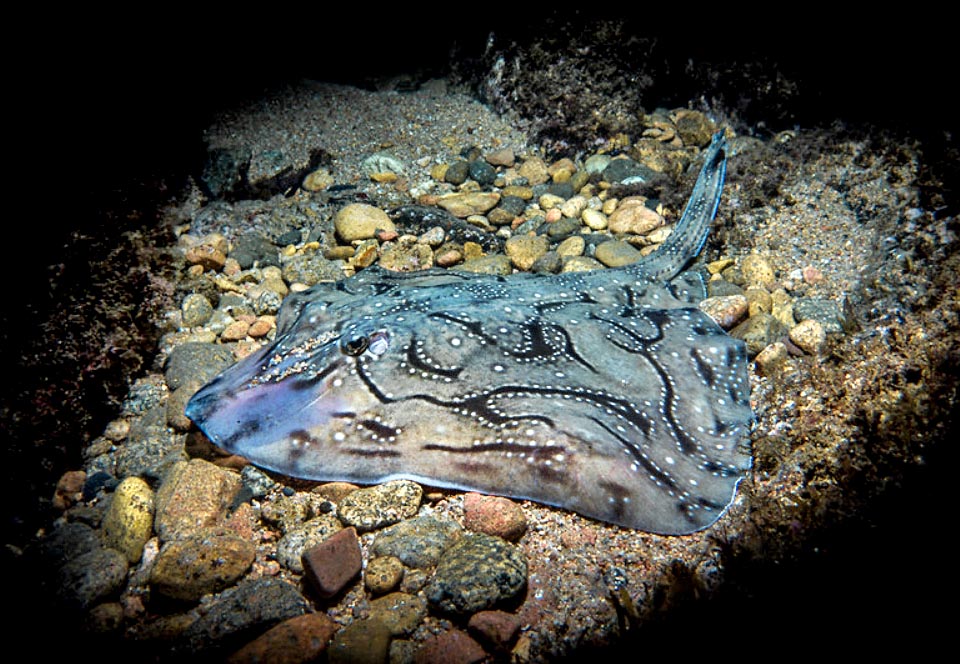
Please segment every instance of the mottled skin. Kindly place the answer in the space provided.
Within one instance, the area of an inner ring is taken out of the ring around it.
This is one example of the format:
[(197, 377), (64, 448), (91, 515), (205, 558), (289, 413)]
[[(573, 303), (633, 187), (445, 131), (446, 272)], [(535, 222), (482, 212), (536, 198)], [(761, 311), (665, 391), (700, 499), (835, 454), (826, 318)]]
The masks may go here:
[(752, 420), (745, 349), (694, 306), (705, 293), (699, 272), (681, 272), (702, 247), (719, 201), (725, 170), (725, 140), (717, 133), (678, 228), (657, 252), (635, 265), (618, 269), (544, 277), (527, 274), (499, 277), (438, 270), (404, 274), (371, 268), (338, 283), (318, 285), (286, 300), (279, 316), (277, 340), (223, 373), (193, 396), (186, 412), (216, 444), (257, 464), (294, 477), (372, 483), (403, 477), (433, 485), (530, 499), (621, 525), (666, 534), (685, 534), (711, 525), (727, 507), (752, 460), (745, 438)]

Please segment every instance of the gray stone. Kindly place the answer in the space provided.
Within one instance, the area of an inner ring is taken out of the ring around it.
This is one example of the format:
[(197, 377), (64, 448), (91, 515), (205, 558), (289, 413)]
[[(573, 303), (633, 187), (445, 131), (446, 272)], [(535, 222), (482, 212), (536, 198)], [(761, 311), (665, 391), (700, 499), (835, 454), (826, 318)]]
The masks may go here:
[(217, 344), (196, 342), (180, 344), (172, 350), (166, 364), (165, 379), (168, 387), (173, 390), (189, 382), (206, 383), (227, 367), (234, 363), (235, 359), (229, 348)]
[(461, 527), (453, 521), (439, 520), (428, 515), (407, 520), (385, 529), (377, 534), (372, 547), (372, 552), (378, 556), (394, 556), (410, 567), (417, 568), (431, 567), (437, 564), (442, 554), (462, 533)]
[(346, 525), (353, 526), (360, 532), (364, 532), (387, 526), (414, 515), (419, 507), (423, 492), (421, 486), (409, 480), (395, 480), (380, 485), (356, 490), (345, 497), (340, 503), (338, 513), (340, 518)]
[(522, 552), (516, 547), (499, 538), (479, 533), (467, 533), (446, 551), (442, 557), (435, 573), (425, 590), (427, 598), (431, 605), (443, 612), (457, 614), (471, 614), (494, 607), (499, 603), (513, 598), (524, 588), (527, 578), (527, 564)]
[(70, 609), (85, 610), (104, 600), (118, 595), (125, 581), (128, 567), (126, 559), (120, 552), (107, 548), (98, 548), (72, 559), (59, 569), (56, 578), (56, 596), (59, 603)]

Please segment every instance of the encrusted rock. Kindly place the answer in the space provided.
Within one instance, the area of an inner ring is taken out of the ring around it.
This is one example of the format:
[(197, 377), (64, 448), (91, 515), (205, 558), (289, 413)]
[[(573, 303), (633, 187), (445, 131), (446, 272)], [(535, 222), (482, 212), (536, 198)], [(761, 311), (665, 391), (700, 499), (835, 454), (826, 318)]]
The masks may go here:
[(364, 581), (368, 590), (375, 595), (380, 595), (393, 591), (400, 585), (404, 576), (404, 565), (396, 556), (376, 556), (368, 562), (364, 571)]

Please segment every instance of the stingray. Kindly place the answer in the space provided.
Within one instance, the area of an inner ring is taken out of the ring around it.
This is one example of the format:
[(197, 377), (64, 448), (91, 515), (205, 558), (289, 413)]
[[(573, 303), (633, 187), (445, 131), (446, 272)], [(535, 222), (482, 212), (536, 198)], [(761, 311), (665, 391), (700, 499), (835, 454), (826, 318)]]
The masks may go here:
[(403, 477), (433, 486), (533, 500), (619, 525), (662, 534), (686, 534), (712, 525), (727, 509), (752, 461), (747, 437), (752, 421), (745, 347), (695, 306), (706, 295), (702, 273), (688, 267), (704, 244), (719, 203), (725, 175), (727, 143), (720, 132), (713, 139), (683, 215), (667, 241), (654, 253), (629, 267), (546, 276), (520, 273), (508, 277), (435, 269), (398, 274), (374, 266), (336, 283), (322, 283), (286, 299), (278, 315), (276, 340), (223, 372), (191, 397), (185, 412), (216, 445), (263, 468), (297, 478), (372, 484)]

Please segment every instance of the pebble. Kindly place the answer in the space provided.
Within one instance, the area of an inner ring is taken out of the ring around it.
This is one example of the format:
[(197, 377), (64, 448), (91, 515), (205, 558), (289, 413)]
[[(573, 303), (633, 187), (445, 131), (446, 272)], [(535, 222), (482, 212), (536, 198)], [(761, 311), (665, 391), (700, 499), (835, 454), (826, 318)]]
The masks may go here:
[(627, 157), (612, 159), (602, 173), (602, 179), (608, 182), (615, 183), (615, 182), (630, 183), (634, 181), (641, 182), (647, 181), (653, 178), (655, 174), (651, 169)]
[(587, 158), (584, 163), (584, 170), (591, 175), (601, 175), (606, 168), (610, 163), (612, 159), (609, 155), (603, 154), (597, 154)]
[(293, 585), (276, 578), (262, 577), (241, 581), (233, 591), (223, 593), (220, 600), (210, 605), (202, 615), (184, 631), (184, 657), (195, 660), (198, 655), (226, 644), (236, 647), (238, 637), (260, 633), (280, 622), (307, 613), (308, 603)]
[(196, 601), (207, 594), (217, 592), (234, 584), (252, 566), (256, 553), (256, 546), (231, 531), (221, 528), (204, 529), (180, 539), (169, 542), (161, 548), (150, 574), (149, 583), (154, 591), (171, 598), (186, 601)]
[(587, 205), (587, 200), (582, 196), (573, 196), (573, 197), (563, 202), (560, 206), (560, 210), (565, 217), (576, 218), (580, 218)]
[(441, 246), (446, 238), (446, 234), (443, 228), (439, 226), (434, 226), (419, 236), (418, 240), (423, 243), (428, 245), (433, 248)]
[(385, 527), (415, 515), (422, 499), (423, 491), (419, 484), (408, 480), (395, 480), (376, 486), (359, 489), (347, 495), (339, 505), (339, 518), (347, 525), (355, 527), (360, 533)]
[(392, 636), (402, 636), (411, 633), (423, 621), (427, 614), (427, 602), (419, 596), (400, 592), (394, 592), (371, 601), (369, 613), (371, 619), (375, 620), (387, 627)]
[(477, 664), (485, 660), (487, 656), (481, 645), (463, 631), (454, 628), (426, 639), (414, 655), (414, 664)]
[(86, 472), (81, 470), (66, 471), (58, 481), (56, 486), (52, 503), (55, 508), (61, 510), (65, 510), (74, 505), (78, 499), (82, 497), (83, 488), (86, 481)]
[(315, 192), (321, 191), (334, 183), (334, 179), (328, 170), (322, 168), (311, 172), (303, 180), (302, 186), (306, 191)]
[(361, 170), (368, 176), (385, 173), (393, 173), (397, 175), (402, 175), (405, 170), (403, 163), (395, 156), (388, 152), (381, 151), (373, 154), (365, 158), (361, 163)]
[(682, 109), (676, 112), (676, 131), (685, 146), (703, 147), (709, 144), (716, 129), (715, 125), (703, 112), (686, 109)]
[(499, 166), (509, 168), (514, 166), (515, 160), (515, 151), (511, 148), (503, 148), (489, 153), (484, 156), (487, 162), (493, 166)]
[(201, 244), (187, 250), (185, 257), (188, 264), (193, 265), (198, 265), (205, 270), (219, 271), (223, 268), (226, 261), (226, 254), (212, 246), (205, 244)]
[(496, 178), (496, 171), (486, 160), (477, 159), (469, 163), (469, 173), (471, 178), (476, 182), (482, 186), (491, 186)]
[(561, 256), (555, 251), (549, 251), (536, 260), (531, 269), (532, 272), (542, 274), (557, 274), (562, 268), (563, 264)]
[(389, 627), (378, 620), (368, 619), (364, 620), (356, 620), (335, 634), (327, 650), (327, 660), (329, 664), (368, 664), (388, 662), (390, 646), (392, 635)]
[(581, 235), (574, 235), (563, 240), (557, 247), (556, 252), (560, 257), (569, 257), (582, 255), (585, 249), (586, 245), (585, 241)]
[(468, 630), (482, 643), (488, 644), (494, 651), (503, 652), (508, 651), (519, 633), (521, 622), (520, 618), (513, 614), (497, 610), (491, 611), (481, 611), (471, 616), (468, 623)]
[(827, 334), (841, 334), (849, 323), (844, 315), (838, 302), (829, 299), (815, 298), (802, 298), (794, 302), (794, 314), (799, 322), (812, 319), (820, 323)]
[(167, 409), (165, 404), (156, 403), (145, 414), (133, 421), (130, 434), (125, 444), (119, 447), (116, 456), (116, 473), (121, 479), (130, 476), (136, 476), (152, 478), (159, 478), (175, 463), (185, 459), (186, 455), (182, 438), (167, 427)]
[(754, 357), (767, 346), (785, 335), (788, 330), (778, 320), (771, 315), (762, 313), (745, 320), (730, 331), (730, 335), (745, 342), (749, 356)]
[(352, 527), (338, 531), (326, 539), (303, 552), (302, 561), (304, 575), (320, 598), (326, 599), (336, 596), (361, 572), (362, 556), (357, 531)]
[(748, 304), (748, 309), (749, 315), (755, 315), (759, 313), (772, 313), (773, 307), (773, 299), (769, 291), (763, 288), (753, 286), (746, 289), (745, 294)]
[(364, 571), (364, 577), (365, 585), (372, 594), (381, 595), (397, 589), (403, 579), (404, 573), (404, 567), (402, 561), (393, 555), (375, 557), (369, 560)]
[(339, 520), (331, 514), (323, 514), (287, 530), (277, 545), (277, 560), (288, 569), (298, 573), (303, 573), (302, 556), (305, 551), (319, 544), (343, 528)]
[(121, 552), (129, 564), (134, 564), (140, 560), (144, 546), (153, 533), (154, 493), (147, 483), (138, 477), (128, 477), (118, 485), (108, 508), (102, 520), (101, 529), (106, 546)]
[(448, 165), (443, 174), (443, 181), (447, 182), (456, 186), (463, 184), (469, 178), (469, 163), (463, 160), (459, 160), (449, 165)]
[(361, 203), (354, 203), (343, 207), (334, 217), (334, 227), (338, 236), (346, 242), (373, 238), (377, 230), (396, 231), (395, 225), (386, 212), (374, 206)]
[(786, 345), (782, 342), (778, 341), (769, 345), (756, 355), (755, 360), (758, 372), (762, 375), (767, 376), (775, 375), (786, 360), (788, 356), (788, 351)]
[(547, 228), (547, 235), (552, 239), (559, 240), (571, 235), (578, 233), (581, 227), (579, 220), (576, 219), (563, 217), (553, 223), (550, 223)]
[(700, 309), (714, 320), (723, 330), (729, 330), (734, 327), (746, 317), (748, 310), (748, 299), (743, 295), (735, 295), (710, 297), (703, 300), (698, 305)]
[(517, 595), (525, 585), (527, 576), (527, 564), (522, 552), (513, 545), (499, 538), (479, 533), (466, 533), (443, 554), (433, 577), (424, 591), (430, 604), (442, 612), (456, 614), (469, 614), (490, 608)]
[(249, 233), (238, 238), (233, 249), (230, 253), (230, 257), (237, 261), (241, 269), (249, 269), (256, 265), (262, 266), (279, 266), (279, 251), (275, 244), (261, 235), (254, 233)]
[(631, 245), (620, 240), (611, 240), (597, 245), (595, 255), (596, 259), (601, 263), (609, 267), (619, 267), (637, 262), (642, 258), (642, 254)]
[(484, 274), (489, 274), (506, 276), (512, 273), (512, 264), (508, 256), (501, 254), (493, 254), (495, 255), (483, 256), (465, 261), (459, 268), (463, 271)]
[(549, 250), (549, 241), (546, 237), (537, 235), (514, 235), (507, 240), (504, 247), (505, 252), (510, 259), (514, 267), (523, 271), (529, 271), (535, 262)]
[(169, 469), (157, 491), (155, 499), (156, 512), (155, 529), (163, 542), (187, 535), (200, 528), (217, 524), (225, 515), (241, 487), (240, 475), (220, 468), (209, 462), (201, 459), (193, 459), (188, 462), (178, 462)]
[(405, 565), (412, 568), (428, 568), (437, 565), (442, 555), (461, 535), (462, 529), (456, 522), (438, 519), (431, 516), (421, 516), (404, 521), (378, 532), (370, 550), (375, 556), (394, 556)]
[(664, 224), (664, 218), (646, 206), (644, 199), (637, 197), (629, 197), (622, 200), (619, 206), (608, 218), (608, 227), (611, 233), (622, 234), (645, 235)]
[(534, 195), (533, 187), (517, 185), (510, 185), (501, 189), (501, 193), (504, 198), (511, 197), (516, 197), (525, 202), (533, 199)]
[(826, 333), (822, 324), (818, 321), (814, 319), (808, 319), (799, 323), (789, 330), (789, 339), (798, 347), (802, 350), (812, 355), (817, 355), (821, 353), (826, 342)]
[(275, 316), (261, 316), (251, 323), (247, 331), (248, 336), (255, 338), (264, 338), (275, 326)]
[(273, 664), (301, 664), (314, 661), (322, 657), (330, 640), (340, 627), (324, 613), (315, 612), (302, 615), (281, 622), (227, 658), (227, 664), (258, 664), (266, 662)]
[(464, 525), (466, 529), (498, 537), (508, 541), (514, 542), (520, 539), (527, 530), (527, 522), (522, 508), (515, 502), (507, 498), (496, 496), (490, 496), (474, 493), (467, 493), (464, 497)]
[(524, 161), (517, 170), (519, 176), (527, 181), (529, 185), (533, 186), (547, 182), (549, 178), (549, 174), (545, 162), (540, 157), (532, 157)]
[(580, 214), (584, 224), (592, 230), (597, 231), (606, 229), (608, 226), (608, 218), (601, 211), (587, 208)]
[(495, 192), (473, 192), (471, 193), (460, 193), (443, 196), (436, 202), (439, 206), (459, 218), (464, 218), (474, 215), (482, 215), (494, 208), (500, 200), (500, 194)]
[(415, 236), (406, 235), (400, 238), (388, 248), (384, 250), (380, 258), (380, 265), (385, 269), (397, 272), (407, 272), (416, 271), (432, 267), (434, 262), (433, 251), (429, 245), (420, 243)]
[(217, 344), (210, 343), (188, 342), (176, 346), (171, 352), (167, 360), (164, 378), (169, 389), (174, 390), (187, 383), (206, 383), (235, 361), (230, 349)]
[(564, 260), (562, 271), (563, 273), (572, 272), (590, 271), (604, 268), (603, 264), (594, 258), (585, 256), (574, 256)]
[(54, 579), (54, 589), (58, 603), (67, 608), (77, 610), (85, 610), (109, 598), (117, 596), (126, 581), (128, 566), (125, 555), (111, 548), (98, 548), (71, 559), (58, 569)]
[(197, 293), (190, 293), (185, 297), (181, 306), (182, 318), (183, 325), (187, 327), (203, 326), (210, 318), (213, 312), (213, 308), (209, 301), (204, 295)]
[(772, 267), (766, 259), (756, 254), (752, 254), (743, 258), (741, 262), (740, 269), (745, 281), (748, 286), (760, 286), (769, 290), (775, 286), (776, 280), (775, 272)]
[(221, 333), (220, 337), (222, 342), (235, 342), (246, 338), (250, 326), (250, 322), (240, 321), (235, 321), (228, 325)]

